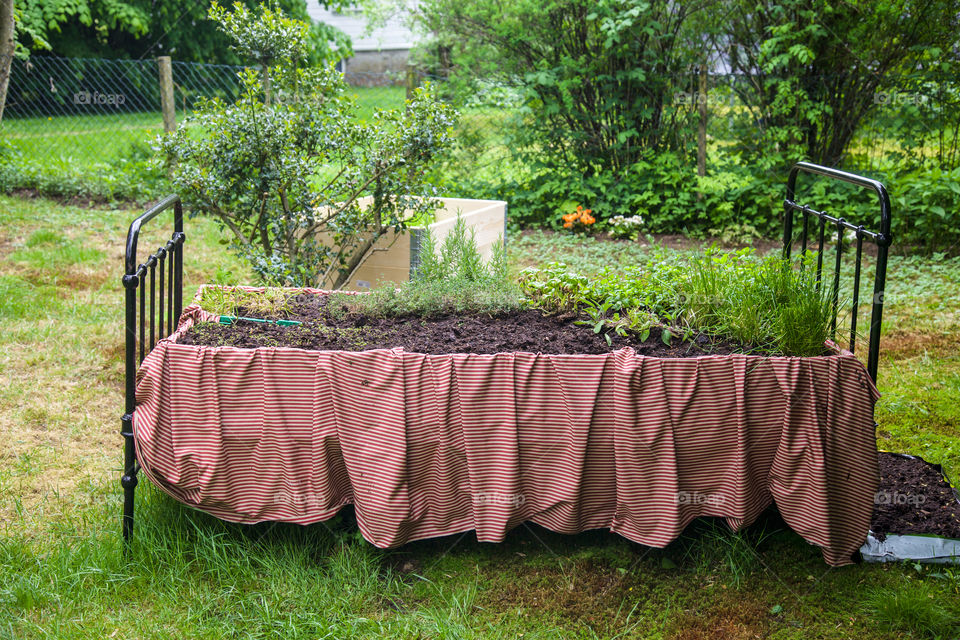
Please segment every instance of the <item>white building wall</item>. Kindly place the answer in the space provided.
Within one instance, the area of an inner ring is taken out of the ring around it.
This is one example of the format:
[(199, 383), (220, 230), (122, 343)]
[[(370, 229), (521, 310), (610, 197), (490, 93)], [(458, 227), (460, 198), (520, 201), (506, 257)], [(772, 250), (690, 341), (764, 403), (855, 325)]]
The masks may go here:
[(340, 13), (323, 8), (316, 0), (308, 0), (307, 7), (310, 16), (313, 20), (326, 23), (338, 28), (347, 34), (352, 39), (354, 52), (384, 51), (395, 50), (408, 50), (413, 46), (415, 39), (413, 32), (404, 25), (400, 16), (392, 16), (383, 28), (376, 29), (370, 34), (366, 33), (367, 22), (360, 9), (354, 8), (349, 8)]

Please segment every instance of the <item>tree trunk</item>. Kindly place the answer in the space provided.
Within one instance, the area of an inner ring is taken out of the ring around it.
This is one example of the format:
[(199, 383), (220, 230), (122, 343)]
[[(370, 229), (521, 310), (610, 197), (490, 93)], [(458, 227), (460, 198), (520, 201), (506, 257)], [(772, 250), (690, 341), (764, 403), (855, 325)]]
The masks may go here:
[(13, 29), (13, 0), (0, 0), (0, 123), (2, 120), (8, 88), (14, 50)]

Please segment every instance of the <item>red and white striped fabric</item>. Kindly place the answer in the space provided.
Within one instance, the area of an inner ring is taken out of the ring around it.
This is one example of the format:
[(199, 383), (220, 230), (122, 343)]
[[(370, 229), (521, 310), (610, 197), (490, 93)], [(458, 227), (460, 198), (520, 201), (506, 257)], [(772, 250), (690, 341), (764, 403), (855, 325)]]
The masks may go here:
[(382, 549), (419, 539), (475, 530), (479, 541), (499, 542), (510, 529), (527, 520), (564, 534), (605, 527), (645, 546), (665, 547), (697, 516), (722, 516), (735, 529), (750, 523), (773, 501), (791, 528), (822, 550), (829, 565), (846, 565), (866, 538), (879, 479), (872, 407), (879, 395), (861, 363), (850, 353), (807, 358), (736, 355), (673, 359), (638, 356), (629, 347), (606, 355), (555, 355), (526, 353), (426, 355), (397, 349), (350, 352), (271, 348), (248, 349), (179, 345), (176, 339), (197, 321), (212, 318), (195, 304), (185, 310), (176, 334), (160, 342), (140, 366), (134, 426), (138, 458), (147, 477), (174, 498), (226, 520), (245, 523), (280, 521), (306, 524), (329, 519), (344, 505), (353, 502), (361, 533)]

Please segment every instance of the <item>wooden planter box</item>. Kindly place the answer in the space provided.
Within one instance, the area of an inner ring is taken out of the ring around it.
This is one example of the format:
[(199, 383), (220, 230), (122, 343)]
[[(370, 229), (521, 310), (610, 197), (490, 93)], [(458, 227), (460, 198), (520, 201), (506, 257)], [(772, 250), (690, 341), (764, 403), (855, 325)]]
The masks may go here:
[[(403, 232), (390, 231), (378, 240), (369, 256), (342, 289), (349, 290), (368, 290), (386, 282), (398, 283), (408, 281), (419, 263), (421, 241), (425, 234), (425, 227), (409, 227)], [(505, 231), (507, 208), (507, 203), (503, 201), (449, 198), (439, 198), (442, 205), (435, 213), (435, 221), (429, 225), (429, 230), (438, 248), (454, 226), (458, 212), (468, 227), (474, 230), (477, 246), (485, 260), (490, 260), (493, 245), (501, 238), (506, 239)], [(329, 281), (323, 284), (329, 288), (333, 283)], [(360, 206), (367, 204), (364, 199), (360, 199)]]

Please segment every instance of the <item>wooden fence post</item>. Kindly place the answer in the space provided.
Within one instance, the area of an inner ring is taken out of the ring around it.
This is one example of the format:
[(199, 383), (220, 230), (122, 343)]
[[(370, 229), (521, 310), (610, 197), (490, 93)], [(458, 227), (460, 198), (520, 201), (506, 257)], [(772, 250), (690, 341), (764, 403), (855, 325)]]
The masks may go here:
[(171, 58), (168, 56), (161, 56), (157, 58), (159, 67), (159, 83), (164, 130), (167, 134), (176, 131), (176, 121)]
[(409, 100), (413, 98), (414, 91), (418, 85), (418, 81), (416, 69), (416, 65), (408, 61), (406, 71), (406, 78), (405, 82), (406, 88), (406, 99)]
[(706, 132), (708, 116), (708, 94), (707, 71), (706, 62), (700, 68), (698, 101), (699, 115), (698, 142), (697, 169), (698, 175), (702, 177), (706, 174)]

